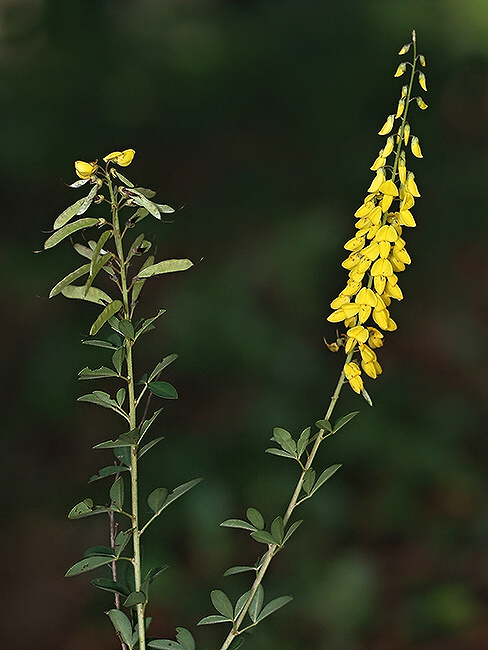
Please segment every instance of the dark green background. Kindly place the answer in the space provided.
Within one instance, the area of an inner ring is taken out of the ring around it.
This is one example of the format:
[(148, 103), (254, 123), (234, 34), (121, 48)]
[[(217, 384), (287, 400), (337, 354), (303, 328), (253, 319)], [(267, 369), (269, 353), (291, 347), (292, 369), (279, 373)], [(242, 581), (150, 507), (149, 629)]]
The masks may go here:
[(484, 0), (249, 1), (199, 0), (4, 0), (0, 5), (0, 160), (2, 183), (2, 236), (0, 241), (2, 410), (2, 524), (1, 549), (2, 647), (72, 650), (109, 650), (118, 646), (103, 610), (111, 607), (110, 596), (92, 589), (88, 575), (65, 581), (63, 574), (87, 546), (106, 542), (105, 521), (95, 518), (70, 523), (65, 516), (73, 504), (87, 496), (103, 498), (102, 484), (86, 485), (87, 478), (110, 459), (109, 453), (91, 450), (92, 444), (120, 433), (116, 416), (75, 400), (88, 387), (75, 379), (81, 366), (108, 363), (104, 353), (79, 344), (97, 313), (95, 306), (47, 296), (51, 287), (80, 262), (68, 244), (35, 256), (56, 216), (80, 195), (64, 185), (74, 180), (73, 160), (101, 158), (110, 151), (132, 147), (138, 152), (127, 174), (134, 180), (157, 190), (159, 201), (180, 208), (172, 225), (145, 220), (146, 234), (157, 241), (158, 258), (189, 257), (198, 263), (192, 270), (150, 282), (139, 312), (150, 317), (162, 306), (169, 311), (140, 347), (140, 374), (169, 352), (181, 355), (165, 376), (179, 388), (180, 400), (168, 403), (153, 433), (167, 437), (143, 462), (143, 491), (203, 476), (204, 481), (174, 506), (147, 536), (147, 561), (171, 565), (156, 587), (150, 609), (154, 633), (168, 637), (179, 624), (195, 632), (199, 650), (218, 648), (225, 628), (195, 628), (195, 621), (212, 612), (209, 590), (223, 588), (234, 599), (248, 587), (244, 576), (221, 578), (227, 566), (252, 563), (262, 549), (244, 533), (218, 527), (223, 518), (242, 517), (251, 504), (270, 520), (284, 508), (296, 477), (293, 463), (263, 453), (275, 425), (298, 433), (323, 415), (343, 361), (321, 342), (334, 337), (335, 328), (326, 321), (330, 303), (345, 282), (343, 243), (354, 233), (353, 216), (373, 176), (369, 168), (384, 140), (375, 134), (396, 105), (402, 80), (393, 79), (399, 49), (417, 29), (420, 51), (426, 55), (429, 111), (411, 113), (412, 131), (420, 137), (425, 159), (410, 159), (422, 195), (414, 209), (418, 227), (405, 233), (413, 263), (399, 279), (406, 299), (391, 308), (399, 330), (387, 336), (378, 356), (385, 373), (367, 384), (375, 409), (346, 389), (336, 414), (358, 409), (361, 415), (321, 448), (317, 469), (339, 461), (344, 466), (298, 514), (306, 521), (274, 564), (265, 583), (267, 598), (291, 593), (295, 600), (261, 626), (245, 645), (254, 650), (481, 649), (488, 647), (487, 346), (488, 6)]

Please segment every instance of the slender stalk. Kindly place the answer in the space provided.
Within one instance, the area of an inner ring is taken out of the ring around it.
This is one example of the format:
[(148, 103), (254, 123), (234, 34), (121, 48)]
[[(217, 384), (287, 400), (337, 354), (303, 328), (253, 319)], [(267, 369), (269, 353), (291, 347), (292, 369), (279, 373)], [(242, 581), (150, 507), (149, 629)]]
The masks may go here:
[[(136, 592), (141, 591), (142, 573), (138, 504), (138, 445), (131, 445), (130, 469), (132, 528), (134, 584)], [(112, 181), (109, 174), (107, 175), (111, 204), (113, 231), (116, 249), (120, 264), (120, 271), (121, 287), (124, 317), (130, 319), (130, 308), (126, 266), (118, 213), (118, 205), (115, 199)], [(134, 387), (135, 383), (132, 350), (132, 342), (129, 337), (125, 337), (128, 394), (129, 412), (129, 426), (131, 431), (136, 428), (136, 404)], [(139, 642), (139, 650), (145, 650), (145, 645), (144, 604), (138, 603), (136, 607)]]
[[(242, 631), (240, 627), (248, 610), (252, 600), (264, 577), (271, 562), (279, 547), (274, 544), (270, 544), (250, 590), (249, 596), (241, 612), (235, 621), (231, 630), (221, 646), (219, 650), (227, 650), (232, 642)], [(324, 430), (320, 429), (316, 437), (306, 463), (303, 468), (283, 518), (283, 522), (285, 527), (297, 505), (299, 496), (307, 470), (311, 467), (320, 445), (331, 433)], [(328, 421), (332, 414), (338, 400), (345, 378), (344, 370), (343, 368), (331, 399), (324, 419)], [(348, 355), (344, 365), (349, 362), (353, 354), (352, 350)]]

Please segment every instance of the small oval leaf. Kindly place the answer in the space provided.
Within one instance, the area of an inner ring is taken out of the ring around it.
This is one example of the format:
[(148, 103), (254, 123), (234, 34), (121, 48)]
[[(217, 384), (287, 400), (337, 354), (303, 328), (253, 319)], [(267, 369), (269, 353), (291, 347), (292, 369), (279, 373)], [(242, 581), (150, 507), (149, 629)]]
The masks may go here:
[(138, 274), (138, 278), (147, 278), (152, 276), (170, 272), (183, 271), (188, 269), (194, 264), (188, 259), (169, 259), (143, 268)]
[(55, 246), (64, 239), (74, 233), (85, 228), (93, 226), (99, 222), (99, 219), (87, 217), (76, 221), (61, 228), (54, 233), (45, 241), (44, 246), (45, 250)]

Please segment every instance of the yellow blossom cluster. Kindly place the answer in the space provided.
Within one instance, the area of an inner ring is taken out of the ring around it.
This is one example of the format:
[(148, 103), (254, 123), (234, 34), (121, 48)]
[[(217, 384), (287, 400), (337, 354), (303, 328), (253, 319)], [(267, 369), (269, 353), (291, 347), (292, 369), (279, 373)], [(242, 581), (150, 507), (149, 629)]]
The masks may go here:
[[(109, 154), (102, 159), (106, 162), (111, 161), (121, 166), (127, 166), (132, 162), (135, 152), (133, 149), (128, 149), (123, 151), (116, 151)], [(76, 175), (77, 174), (81, 179), (86, 180), (90, 178), (95, 172), (98, 166), (98, 161), (88, 162), (79, 160), (74, 162)]]
[(352, 389), (359, 394), (363, 391), (362, 369), (370, 378), (376, 378), (382, 371), (375, 352), (383, 343), (383, 331), (393, 331), (398, 327), (391, 317), (389, 309), (392, 300), (401, 300), (404, 296), (398, 284), (398, 275), (411, 261), (402, 236), (404, 228), (416, 226), (411, 210), (419, 193), (413, 172), (407, 170), (406, 149), (409, 144), (413, 156), (422, 158), (418, 137), (411, 135), (409, 125), (406, 120), (409, 104), (415, 99), (420, 109), (428, 108), (421, 97), (411, 98), (413, 82), (417, 74), (421, 89), (426, 90), (425, 74), (415, 68), (418, 62), (425, 67), (425, 57), (416, 54), (415, 31), (412, 42), (404, 46), (398, 54), (406, 54), (412, 44), (414, 49), (413, 63), (403, 62), (398, 66), (395, 76), (402, 76), (411, 65), (410, 85), (403, 86), (396, 113), (390, 115), (378, 134), (387, 137), (385, 145), (380, 151), (371, 168), (375, 176), (368, 189), (368, 194), (356, 212), (356, 233), (343, 247), (350, 253), (341, 265), (349, 271), (348, 283), (331, 304), (333, 311), (327, 320), (334, 323), (344, 322), (346, 333), (339, 341), (343, 343), (347, 357), (344, 367), (344, 374)]

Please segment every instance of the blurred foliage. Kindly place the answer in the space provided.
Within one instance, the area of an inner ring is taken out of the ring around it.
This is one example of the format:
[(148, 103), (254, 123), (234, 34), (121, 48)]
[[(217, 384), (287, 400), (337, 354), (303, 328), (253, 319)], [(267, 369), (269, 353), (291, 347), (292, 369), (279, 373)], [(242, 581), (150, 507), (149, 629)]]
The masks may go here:
[[(176, 625), (190, 627), (210, 610), (209, 590), (222, 587), (232, 596), (247, 585), (238, 577), (218, 578), (227, 566), (254, 561), (257, 550), (245, 533), (218, 528), (223, 519), (243, 516), (247, 505), (259, 507), (269, 518), (282, 508), (294, 480), (286, 462), (263, 453), (275, 425), (297, 433), (322, 415), (341, 365), (321, 342), (335, 333), (326, 320), (330, 302), (344, 282), (342, 243), (352, 235), (354, 213), (371, 179), (370, 165), (381, 143), (376, 133), (397, 102), (396, 53), (414, 27), (427, 61), (429, 110), (414, 117), (425, 157), (414, 166), (421, 193), (409, 248), (413, 261), (402, 282), (405, 298), (392, 315), (400, 326), (382, 350), (383, 376), (368, 385), (375, 409), (348, 395), (342, 404), (345, 413), (360, 407), (360, 415), (322, 448), (323, 466), (340, 461), (344, 466), (300, 514), (305, 520), (287, 555), (279, 556), (265, 588), (269, 598), (288, 592), (296, 599), (262, 626), (248, 644), (254, 650), (349, 650), (373, 648), (480, 649), (488, 646), (488, 507), (486, 496), (488, 445), (486, 434), (488, 281), (486, 199), (488, 131), (488, 8), (483, 0), (366, 0), (360, 3), (302, 0), (4, 0), (0, 5), (0, 97), (3, 230), (0, 242), (2, 405), (3, 510), (10, 524), (2, 540), (5, 647), (107, 650), (116, 646), (109, 623), (99, 612), (108, 607), (105, 595), (94, 595), (87, 580), (65, 581), (62, 576), (84, 547), (103, 534), (102, 522), (69, 522), (63, 518), (73, 503), (89, 494), (85, 482), (103, 460), (90, 446), (114, 433), (114, 418), (75, 401), (81, 390), (75, 375), (84, 364), (106, 360), (78, 343), (96, 314), (89, 306), (45, 297), (73, 260), (68, 249), (35, 256), (44, 238), (42, 234), (72, 197), (63, 184), (73, 181), (73, 161), (132, 146), (137, 152), (131, 174), (157, 190), (162, 202), (182, 207), (172, 225), (152, 226), (162, 256), (202, 260), (190, 274), (151, 282), (145, 297), (146, 310), (168, 309), (156, 332), (147, 338), (147, 358), (179, 352), (170, 377), (181, 397), (168, 407), (159, 427), (166, 440), (146, 466), (148, 487), (156, 482), (172, 486), (199, 475), (206, 479), (148, 533), (150, 559), (172, 565), (160, 583), (153, 627), (168, 636)], [(197, 631), (203, 647), (215, 647), (221, 637), (217, 628)]]

